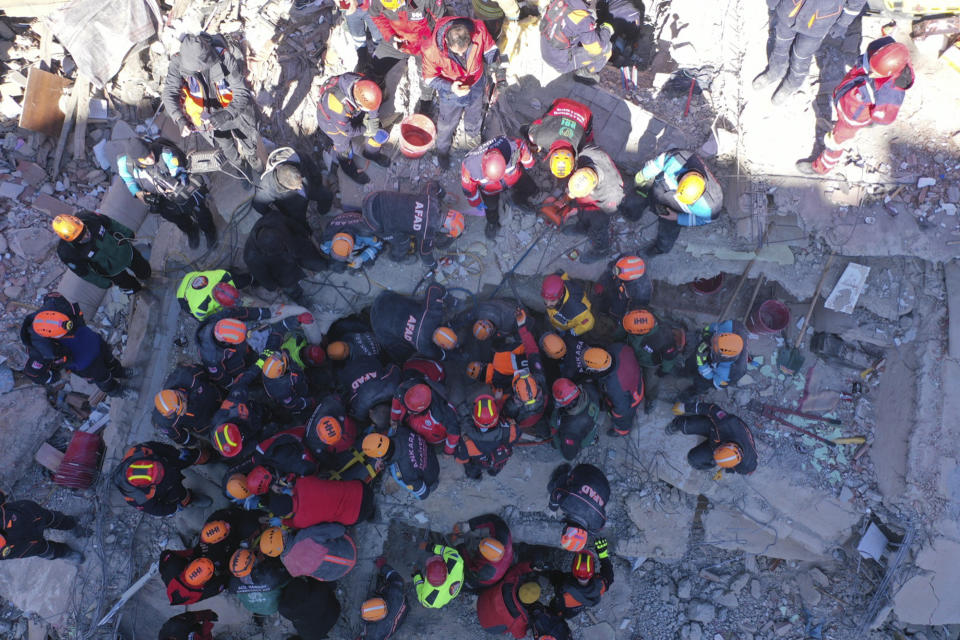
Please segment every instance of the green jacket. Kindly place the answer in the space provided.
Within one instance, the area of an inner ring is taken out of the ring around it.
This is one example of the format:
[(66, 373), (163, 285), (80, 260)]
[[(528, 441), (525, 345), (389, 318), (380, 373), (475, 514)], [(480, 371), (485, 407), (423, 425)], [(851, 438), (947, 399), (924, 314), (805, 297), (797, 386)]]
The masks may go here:
[[(213, 293), (215, 286), (221, 282), (235, 286), (230, 273), (222, 269), (217, 270), (197, 271), (187, 273), (181, 281), (176, 294), (179, 303), (182, 309), (200, 321), (204, 320), (222, 309), (222, 305), (214, 298)], [(206, 278), (206, 283), (198, 289), (191, 286), (196, 278)]]
[(61, 240), (57, 248), (58, 255), (65, 265), (77, 275), (92, 284), (104, 289), (109, 288), (112, 284), (111, 278), (125, 270), (132, 262), (134, 249), (131, 242), (135, 235), (131, 229), (113, 219), (98, 213), (87, 212), (77, 215), (91, 235), (86, 242)]
[(658, 319), (653, 329), (648, 333), (644, 335), (623, 334), (622, 338), (633, 348), (640, 366), (646, 368), (654, 368), (659, 367), (665, 373), (671, 373), (678, 362), (683, 352), (678, 346), (673, 326)]

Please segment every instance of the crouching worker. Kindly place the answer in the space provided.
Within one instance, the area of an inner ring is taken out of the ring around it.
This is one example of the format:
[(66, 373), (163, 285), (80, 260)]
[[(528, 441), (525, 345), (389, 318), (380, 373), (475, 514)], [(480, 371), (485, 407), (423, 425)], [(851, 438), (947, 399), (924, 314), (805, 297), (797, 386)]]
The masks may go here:
[(679, 432), (688, 435), (706, 436), (706, 440), (689, 451), (687, 458), (690, 465), (697, 470), (708, 470), (718, 467), (722, 470), (729, 470), (739, 474), (750, 474), (756, 469), (758, 461), (756, 448), (751, 431), (742, 419), (726, 412), (716, 404), (699, 402), (689, 403), (676, 403), (673, 408), (674, 420), (665, 427), (668, 434)]

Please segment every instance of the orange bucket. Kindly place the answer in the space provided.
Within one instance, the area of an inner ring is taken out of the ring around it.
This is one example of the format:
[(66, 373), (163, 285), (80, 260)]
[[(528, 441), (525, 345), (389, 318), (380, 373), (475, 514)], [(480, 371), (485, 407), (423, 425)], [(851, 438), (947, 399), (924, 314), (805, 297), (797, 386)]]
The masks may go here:
[(436, 134), (436, 127), (431, 119), (421, 114), (412, 114), (403, 119), (400, 126), (400, 151), (405, 157), (413, 159), (421, 157), (435, 144)]

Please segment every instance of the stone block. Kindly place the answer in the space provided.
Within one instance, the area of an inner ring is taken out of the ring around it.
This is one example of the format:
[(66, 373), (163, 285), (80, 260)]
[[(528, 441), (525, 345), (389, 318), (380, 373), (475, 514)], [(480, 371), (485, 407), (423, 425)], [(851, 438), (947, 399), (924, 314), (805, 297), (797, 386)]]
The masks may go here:
[(63, 559), (53, 560), (34, 558), (0, 562), (0, 594), (16, 607), (26, 612), (34, 613), (45, 621), (55, 625), (65, 624), (72, 610), (74, 582), (78, 571), (78, 566)]
[(6, 235), (10, 250), (15, 254), (24, 259), (38, 262), (43, 261), (58, 242), (58, 237), (48, 228), (25, 228), (8, 231)]
[(23, 179), (28, 185), (36, 186), (43, 182), (47, 179), (47, 174), (45, 170), (35, 163), (22, 160), (18, 162), (17, 170), (20, 171)]
[(16, 182), (6, 181), (0, 184), (0, 197), (15, 199), (23, 192), (26, 187), (26, 185)]
[(33, 207), (37, 210), (47, 214), (52, 218), (58, 215), (72, 215), (76, 213), (76, 208), (71, 205), (48, 194), (41, 194), (33, 201)]
[(689, 530), (693, 519), (693, 509), (687, 507), (685, 502), (671, 503), (670, 507), (665, 509), (662, 504), (658, 504), (654, 493), (642, 497), (637, 493), (627, 497), (626, 506), (629, 517), (638, 529), (637, 534), (641, 540), (637, 552), (631, 555), (648, 555), (664, 560), (678, 560), (683, 557), (688, 543)]

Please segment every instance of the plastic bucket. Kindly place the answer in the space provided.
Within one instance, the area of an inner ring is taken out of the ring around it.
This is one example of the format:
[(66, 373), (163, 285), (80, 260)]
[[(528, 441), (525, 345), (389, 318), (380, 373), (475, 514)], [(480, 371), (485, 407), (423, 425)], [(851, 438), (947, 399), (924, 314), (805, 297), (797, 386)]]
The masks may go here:
[(706, 296), (715, 294), (723, 285), (724, 278), (724, 274), (721, 273), (712, 278), (698, 279), (689, 283), (690, 288), (697, 294)]
[(436, 137), (436, 127), (431, 119), (421, 114), (412, 114), (403, 119), (400, 126), (400, 151), (407, 158), (418, 158), (422, 156), (434, 145)]
[(86, 489), (90, 487), (96, 478), (100, 461), (102, 441), (99, 433), (78, 432), (77, 431), (73, 436), (53, 480), (55, 484), (71, 488)]
[(751, 332), (757, 334), (774, 334), (780, 332), (788, 325), (791, 315), (789, 309), (782, 303), (776, 300), (767, 300), (761, 304), (751, 313), (747, 320), (746, 325)]

